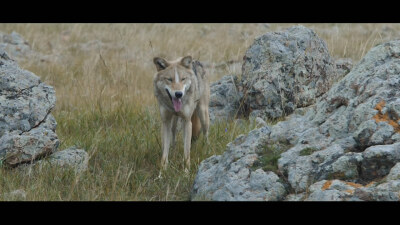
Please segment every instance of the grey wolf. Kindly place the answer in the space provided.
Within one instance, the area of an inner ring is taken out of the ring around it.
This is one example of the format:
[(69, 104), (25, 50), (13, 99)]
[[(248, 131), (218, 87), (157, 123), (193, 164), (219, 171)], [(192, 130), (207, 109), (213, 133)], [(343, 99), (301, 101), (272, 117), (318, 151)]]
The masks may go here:
[(175, 147), (175, 140), (177, 132), (177, 124), (178, 118), (182, 118), (183, 124), (184, 150), (185, 170), (189, 170), (190, 166), (190, 153), (191, 141), (199, 136), (201, 129), (208, 143), (209, 116), (208, 105), (209, 107), (210, 90), (207, 75), (202, 65), (199, 61), (193, 60), (191, 56), (185, 56), (172, 61), (168, 61), (160, 57), (156, 57), (152, 60), (156, 66), (157, 70), (153, 81), (155, 98), (157, 98), (162, 122), (161, 130), (162, 144), (162, 154), (161, 165), (163, 169), (166, 169), (168, 162), (168, 155), (171, 144)]

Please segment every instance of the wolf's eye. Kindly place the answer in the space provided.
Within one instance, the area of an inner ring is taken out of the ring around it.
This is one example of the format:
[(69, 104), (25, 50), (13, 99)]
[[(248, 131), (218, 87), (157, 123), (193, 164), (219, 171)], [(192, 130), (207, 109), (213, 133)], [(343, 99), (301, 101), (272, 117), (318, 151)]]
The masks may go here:
[(170, 82), (172, 82), (172, 78), (168, 78), (166, 79)]
[(183, 81), (187, 78), (183, 78), (181, 80)]

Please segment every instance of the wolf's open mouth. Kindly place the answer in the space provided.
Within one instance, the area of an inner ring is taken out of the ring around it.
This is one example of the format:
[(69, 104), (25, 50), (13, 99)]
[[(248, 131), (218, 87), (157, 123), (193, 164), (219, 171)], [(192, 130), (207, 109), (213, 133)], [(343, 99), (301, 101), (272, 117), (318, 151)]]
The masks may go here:
[(172, 97), (168, 90), (169, 89), (165, 89), (173, 104), (174, 108), (175, 111), (178, 112), (180, 111), (182, 106), (182, 102), (181, 98), (177, 99), (179, 98)]

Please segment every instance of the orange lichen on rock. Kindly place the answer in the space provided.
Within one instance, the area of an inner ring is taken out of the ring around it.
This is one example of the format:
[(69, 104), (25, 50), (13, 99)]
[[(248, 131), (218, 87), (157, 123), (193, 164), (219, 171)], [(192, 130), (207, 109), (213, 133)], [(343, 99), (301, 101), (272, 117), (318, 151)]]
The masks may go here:
[(352, 190), (348, 189), (350, 190), (346, 190), (344, 191), (350, 194), (353, 194), (354, 192), (354, 190)]
[(384, 100), (380, 101), (376, 106), (375, 109), (377, 109), (380, 113), (381, 111), (385, 105), (386, 104)]
[(365, 186), (365, 187), (369, 187), (377, 182), (373, 181), (371, 182), (366, 185)]
[(351, 182), (345, 182), (346, 184), (351, 186), (355, 188), (359, 188), (363, 187), (363, 185)]
[(326, 190), (327, 189), (331, 186), (332, 182), (333, 181), (329, 180), (328, 181), (327, 180), (321, 189), (323, 190)]
[(387, 112), (384, 114), (382, 114), (382, 110), (385, 105), (386, 104), (384, 100), (382, 100), (376, 105), (375, 109), (379, 111), (378, 112), (373, 118), (377, 123), (380, 122), (387, 122), (394, 128), (395, 132), (396, 132), (400, 133), (400, 125), (398, 124), (400, 120), (399, 118), (397, 121), (389, 117), (389, 113)]

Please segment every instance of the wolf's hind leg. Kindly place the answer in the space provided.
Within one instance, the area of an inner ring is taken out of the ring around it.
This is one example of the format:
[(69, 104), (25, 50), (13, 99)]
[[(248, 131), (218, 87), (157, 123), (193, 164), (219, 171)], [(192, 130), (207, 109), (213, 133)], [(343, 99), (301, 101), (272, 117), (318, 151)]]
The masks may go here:
[(189, 171), (190, 167), (190, 150), (191, 146), (192, 128), (192, 124), (191, 120), (186, 120), (185, 118), (184, 125), (184, 158), (186, 167)]
[(199, 137), (201, 129), (201, 124), (200, 119), (197, 114), (198, 113), (194, 112), (191, 118), (192, 126), (192, 139), (193, 141), (197, 140), (198, 136)]
[(201, 124), (202, 131), (205, 138), (208, 144), (208, 139), (209, 121), (209, 116), (208, 107), (201, 107), (198, 109), (198, 113)]

